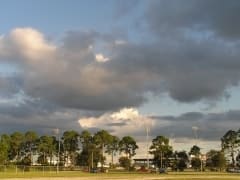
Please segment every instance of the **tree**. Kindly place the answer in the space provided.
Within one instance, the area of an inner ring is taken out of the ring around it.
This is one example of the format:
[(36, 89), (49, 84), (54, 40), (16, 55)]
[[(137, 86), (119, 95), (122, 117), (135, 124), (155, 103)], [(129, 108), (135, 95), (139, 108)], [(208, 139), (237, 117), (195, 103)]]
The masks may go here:
[(187, 168), (187, 165), (185, 160), (184, 159), (180, 159), (177, 164), (177, 169), (178, 167), (179, 171), (184, 171), (185, 168)]
[(64, 150), (67, 156), (67, 161), (70, 157), (71, 165), (75, 165), (76, 162), (75, 161), (77, 154), (76, 152), (79, 150), (79, 134), (75, 131), (65, 131), (63, 134), (63, 138), (62, 136), (63, 142)]
[(84, 149), (86, 147), (90, 144), (92, 143), (92, 136), (90, 132), (86, 130), (82, 131), (82, 132), (79, 136), (81, 144), (82, 144), (82, 148)]
[(237, 149), (240, 145), (240, 141), (239, 136), (240, 133), (232, 130), (229, 130), (221, 139), (222, 146), (222, 150), (225, 152), (228, 151), (231, 157), (233, 167), (234, 166), (236, 165), (235, 160), (235, 154)]
[(169, 144), (169, 139), (166, 137), (162, 136), (158, 136), (152, 140), (152, 145), (150, 147), (150, 154), (153, 154), (154, 156), (154, 160), (156, 165), (159, 167), (163, 168), (163, 165), (164, 163), (166, 167), (168, 163), (168, 159), (172, 154), (172, 148)]
[(9, 155), (11, 160), (16, 159), (14, 160), (19, 161), (20, 159), (21, 151), (24, 141), (24, 134), (23, 134), (20, 132), (15, 132), (10, 135), (10, 151)]
[(111, 136), (110, 142), (107, 146), (107, 148), (106, 152), (111, 155), (111, 165), (113, 165), (113, 159), (114, 155), (119, 149), (119, 141), (120, 141), (118, 137), (116, 136)]
[(120, 157), (119, 159), (119, 163), (121, 167), (126, 168), (124, 169), (129, 170), (131, 165), (131, 160), (127, 157)]
[(206, 153), (206, 167), (211, 168), (209, 169), (214, 169), (215, 167), (214, 160), (213, 162), (213, 157), (217, 155), (218, 151), (216, 150), (210, 150), (210, 151)]
[(187, 155), (186, 151), (181, 151), (179, 152), (175, 152), (175, 153), (177, 157), (177, 169), (181, 170), (179, 171), (184, 171), (185, 168), (187, 168), (187, 164), (189, 161), (188, 155)]
[(177, 154), (178, 158), (182, 159), (187, 162), (189, 161), (189, 158), (186, 152), (187, 151), (179, 151), (181, 152), (177, 152)]
[(4, 134), (2, 136), (1, 134), (0, 145), (0, 164), (6, 164), (8, 160), (9, 143), (9, 139), (10, 139), (8, 135)]
[(51, 166), (53, 154), (56, 153), (57, 146), (56, 142), (56, 138), (52, 136), (48, 136), (44, 135), (45, 136), (41, 136), (38, 141), (38, 150), (40, 157), (39, 159), (41, 164), (48, 164), (48, 158), (50, 158), (50, 164)]
[(192, 156), (199, 157), (201, 154), (200, 149), (201, 148), (196, 145), (194, 145), (190, 150), (189, 155), (194, 155)]
[(104, 148), (108, 145), (109, 145), (111, 140), (111, 136), (107, 131), (103, 130), (99, 131), (94, 135), (94, 140), (96, 144), (100, 149), (101, 153), (101, 167), (103, 168), (105, 158), (104, 155)]
[(219, 169), (217, 170), (221, 171), (225, 168), (226, 164), (226, 159), (223, 152), (221, 151), (214, 150), (210, 150), (207, 154), (206, 166), (213, 170)]
[(36, 143), (38, 138), (38, 134), (37, 136), (36, 132), (32, 131), (28, 131), (25, 133), (24, 142), (24, 147), (25, 157), (29, 157), (30, 159), (30, 164), (34, 163), (33, 162), (33, 153), (37, 148)]
[(201, 162), (200, 158), (196, 157), (195, 157), (191, 159), (191, 164), (192, 168), (196, 169), (194, 170), (199, 170), (201, 167)]
[(191, 147), (189, 154), (191, 157), (191, 166), (196, 170), (200, 169), (202, 164), (200, 157), (201, 153), (200, 151), (200, 147), (197, 146), (197, 145), (193, 145), (195, 146)]
[(222, 171), (226, 166), (226, 159), (223, 152), (222, 151), (218, 151), (216, 155), (212, 157), (213, 164), (217, 169), (218, 167), (219, 171)]
[(120, 140), (119, 145), (120, 152), (124, 152), (128, 157), (130, 160), (136, 153), (136, 149), (138, 149), (138, 145), (137, 145), (135, 140), (133, 140), (135, 139), (129, 136), (126, 136), (124, 137)]
[(240, 152), (238, 152), (238, 154), (236, 158), (238, 168), (239, 166), (240, 168)]
[(82, 150), (78, 157), (78, 164), (82, 166), (87, 166), (90, 168), (88, 169), (95, 167), (100, 160), (101, 154), (99, 148), (97, 148), (95, 141), (96, 140), (92, 137), (91, 133), (85, 130), (80, 134), (80, 141), (82, 146)]

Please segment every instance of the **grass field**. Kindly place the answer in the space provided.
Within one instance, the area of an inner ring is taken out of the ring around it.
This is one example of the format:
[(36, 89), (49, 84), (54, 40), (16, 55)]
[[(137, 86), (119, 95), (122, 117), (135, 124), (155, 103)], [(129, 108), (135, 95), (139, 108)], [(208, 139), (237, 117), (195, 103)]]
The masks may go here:
[(44, 172), (46, 173), (38, 172), (29, 172), (21, 173), (5, 172), (1, 172), (0, 174), (0, 178), (3, 179), (9, 179), (13, 180), (17, 179), (26, 180), (30, 179), (37, 180), (45, 180), (49, 179), (54, 180), (65, 180), (69, 179), (74, 180), (112, 180), (110, 179), (117, 180), (124, 180), (131, 179), (136, 180), (140, 179), (145, 180), (171, 179), (178, 180), (213, 180), (217, 179), (222, 180), (240, 180), (240, 174), (217, 173), (193, 173), (186, 172), (180, 173), (158, 174), (133, 173), (101, 173), (93, 174), (75, 171), (59, 172), (58, 174), (55, 172)]

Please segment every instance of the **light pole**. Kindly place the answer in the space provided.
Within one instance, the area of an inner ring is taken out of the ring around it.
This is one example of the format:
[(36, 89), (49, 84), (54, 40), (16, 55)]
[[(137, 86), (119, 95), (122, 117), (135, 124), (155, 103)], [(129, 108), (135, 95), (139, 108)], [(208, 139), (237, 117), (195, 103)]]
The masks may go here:
[(91, 168), (93, 171), (94, 165), (94, 152), (93, 141), (94, 137), (92, 135), (91, 137)]
[(149, 127), (146, 127), (146, 134), (147, 148), (147, 169), (149, 169)]
[(192, 126), (192, 130), (194, 134), (195, 138), (195, 145), (197, 145), (198, 138), (198, 134), (197, 133), (199, 129), (200, 128), (196, 126)]
[(202, 160), (203, 162), (202, 157), (202, 153), (200, 156), (201, 168), (201, 172), (203, 172), (203, 163)]
[(93, 170), (93, 151), (92, 149), (91, 156), (91, 167)]
[(59, 173), (59, 169), (60, 157), (60, 132), (58, 128), (57, 127), (56, 131), (58, 138), (58, 147), (57, 160), (57, 173)]
[(146, 132), (146, 145), (147, 143), (146, 147), (147, 151), (146, 152), (147, 158), (146, 156), (147, 160), (147, 168), (148, 170), (150, 166), (149, 157), (149, 135), (150, 129), (152, 125), (152, 122), (147, 120), (147, 119), (142, 120), (144, 121), (145, 128)]

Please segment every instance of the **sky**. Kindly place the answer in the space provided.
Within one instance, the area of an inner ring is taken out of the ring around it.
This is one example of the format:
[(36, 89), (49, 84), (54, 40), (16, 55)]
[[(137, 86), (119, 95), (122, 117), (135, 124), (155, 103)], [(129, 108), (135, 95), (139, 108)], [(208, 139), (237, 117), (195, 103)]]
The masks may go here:
[(150, 138), (162, 135), (169, 137), (171, 145), (178, 150), (187, 150), (195, 144), (201, 146), (204, 151), (220, 148), (220, 139), (229, 129), (238, 130), (240, 117), (240, 93), (239, 89), (240, 73), (240, 26), (239, 22), (240, 14), (240, 1), (209, 0), (135, 0), (127, 1), (107, 0), (103, 1), (95, 0), (43, 0), (39, 1), (29, 0), (1, 0), (0, 18), (0, 133), (7, 133), (21, 131), (34, 130), (41, 134), (51, 134), (56, 127), (62, 131), (73, 130), (80, 132), (86, 129), (93, 133), (101, 129), (107, 130), (113, 134), (121, 137), (127, 135), (133, 136), (142, 147), (146, 146), (146, 127), (150, 127)]

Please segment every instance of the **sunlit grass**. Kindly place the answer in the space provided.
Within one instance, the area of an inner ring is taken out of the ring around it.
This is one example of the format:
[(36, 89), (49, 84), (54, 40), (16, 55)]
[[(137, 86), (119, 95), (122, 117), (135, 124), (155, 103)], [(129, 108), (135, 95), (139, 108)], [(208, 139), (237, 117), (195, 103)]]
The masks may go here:
[(215, 172), (180, 172), (176, 173), (171, 172), (167, 174), (150, 174), (144, 173), (130, 172), (132, 173), (126, 172), (120, 172), (98, 173), (90, 173), (78, 171), (62, 171), (58, 173), (53, 171), (45, 172), (39, 172), (35, 171), (37, 172), (0, 172), (0, 177), (1, 179), (8, 178), (21, 178), (25, 179), (41, 177), (69, 177), (67, 178), (76, 177), (81, 177), (86, 178), (90, 180), (93, 178), (96, 179), (119, 179), (150, 179), (155, 180), (160, 179), (164, 179), (189, 180), (193, 179), (196, 180), (206, 180), (210, 179), (229, 180), (229, 179), (234, 180), (240, 180), (240, 174), (219, 173)]

